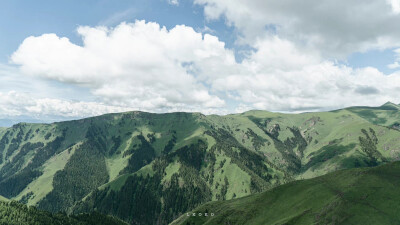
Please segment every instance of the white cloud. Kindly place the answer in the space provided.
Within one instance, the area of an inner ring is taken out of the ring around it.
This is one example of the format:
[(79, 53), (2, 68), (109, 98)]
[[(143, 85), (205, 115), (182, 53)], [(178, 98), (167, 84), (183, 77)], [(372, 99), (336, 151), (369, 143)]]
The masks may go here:
[[(270, 35), (256, 38), (252, 45), (254, 49), (241, 63), (235, 62), (234, 53), (213, 35), (207, 34), (203, 35), (186, 26), (177, 26), (170, 30), (153, 23), (138, 21), (133, 24), (123, 23), (114, 28), (98, 27), (80, 27), (77, 32), (83, 37), (83, 46), (75, 45), (65, 38), (61, 38), (53, 34), (47, 34), (37, 37), (27, 37), (10, 60), (20, 66), (21, 71), (30, 76), (44, 78), (72, 85), (88, 88), (94, 96), (99, 97), (99, 102), (61, 100), (57, 98), (37, 98), (20, 102), (24, 113), (59, 113), (63, 115), (90, 115), (92, 110), (102, 113), (121, 110), (136, 109), (155, 112), (178, 111), (199, 111), (205, 113), (222, 113), (239, 112), (253, 108), (277, 111), (310, 111), (332, 109), (355, 105), (365, 105), (374, 106), (382, 104), (387, 101), (400, 102), (400, 74), (385, 75), (374, 68), (355, 69), (324, 59), (319, 52), (308, 48), (302, 48), (293, 41), (274, 35)], [(34, 102), (30, 106), (25, 102)], [(229, 102), (228, 108), (225, 102)]]
[(74, 117), (86, 117), (99, 115), (107, 113), (134, 110), (134, 108), (109, 106), (102, 103), (77, 101), (77, 102), (58, 99), (50, 98), (35, 98), (26, 93), (11, 91), (9, 92), (0, 92), (0, 117), (4, 117), (4, 118), (24, 115), (28, 115), (35, 119), (44, 116)]
[(104, 27), (78, 27), (78, 33), (83, 37), (83, 46), (79, 46), (72, 43), (66, 38), (61, 38), (54, 34), (44, 34), (38, 37), (27, 37), (10, 59), (12, 63), (20, 65), (23, 72), (28, 75), (41, 77), (91, 88), (93, 94), (102, 98), (105, 103), (114, 105), (139, 107), (145, 110), (153, 111), (159, 109), (168, 110), (172, 108), (181, 107), (185, 109), (196, 108), (218, 108), (224, 106), (224, 101), (209, 92), (203, 84), (188, 71), (188, 65), (195, 63), (205, 64), (214, 57), (224, 55), (233, 59), (233, 53), (224, 48), (224, 43), (220, 42), (216, 37), (195, 32), (192, 28), (184, 26), (177, 26), (169, 31), (155, 23), (146, 23), (142, 21), (137, 21), (132, 24), (123, 23), (112, 29)]
[(400, 102), (400, 74), (385, 75), (374, 68), (353, 69), (343, 65), (338, 65), (330, 61), (324, 60), (316, 54), (301, 51), (294, 45), (286, 40), (282, 40), (277, 37), (263, 40), (256, 43), (257, 49), (252, 55), (241, 63), (243, 73), (237, 74), (228, 74), (213, 81), (213, 88), (216, 90), (229, 92), (231, 96), (236, 96), (236, 100), (247, 106), (259, 109), (272, 109), (278, 111), (308, 111), (332, 109), (355, 105), (365, 105), (374, 106), (382, 104), (387, 101)]
[(396, 48), (393, 52), (395, 53), (395, 62), (391, 64), (387, 65), (387, 67), (391, 69), (395, 69), (400, 68), (400, 48), (397, 49)]
[(400, 13), (400, 0), (387, 0), (388, 2), (391, 6), (394, 13), (396, 14)]
[(168, 0), (168, 3), (172, 5), (179, 5), (179, 1), (177, 0)]
[(388, 68), (393, 69), (395, 69), (400, 68), (400, 66), (399, 62), (395, 62), (393, 63), (388, 65)]
[(226, 19), (227, 23), (237, 28), (242, 34), (242, 42), (252, 45), (257, 39), (266, 35), (273, 35), (278, 34), (280, 38), (286, 39), (300, 46), (320, 51), (324, 56), (344, 58), (349, 54), (355, 52), (364, 52), (373, 49), (384, 49), (400, 46), (400, 14), (393, 13), (399, 11), (399, 0), (392, 0), (388, 2), (380, 0), (351, 1), (345, 0), (339, 0), (335, 1), (327, 0), (316, 1), (312, 0), (297, 1), (289, 0), (250, 0), (246, 1), (236, 0), (195, 0), (194, 3), (204, 6), (204, 12), (207, 18), (211, 20), (217, 19), (222, 17)]

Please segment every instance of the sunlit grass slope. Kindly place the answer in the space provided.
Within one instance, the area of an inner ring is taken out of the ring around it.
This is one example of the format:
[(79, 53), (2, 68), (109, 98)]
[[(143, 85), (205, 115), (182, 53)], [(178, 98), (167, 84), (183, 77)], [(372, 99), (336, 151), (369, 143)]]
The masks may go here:
[[(307, 180), (296, 181), (286, 184), (265, 192), (234, 200), (211, 202), (198, 207), (187, 215), (182, 216), (172, 224), (196, 225), (205, 224), (250, 224), (258, 225), (279, 224), (294, 224), (298, 225), (323, 224), (378, 224), (382, 225), (389, 224), (400, 224), (400, 181), (399, 177), (400, 171), (400, 161), (373, 168), (363, 168), (343, 170), (319, 177)], [(204, 217), (205, 211), (210, 216)], [(215, 214), (211, 217), (211, 213)]]

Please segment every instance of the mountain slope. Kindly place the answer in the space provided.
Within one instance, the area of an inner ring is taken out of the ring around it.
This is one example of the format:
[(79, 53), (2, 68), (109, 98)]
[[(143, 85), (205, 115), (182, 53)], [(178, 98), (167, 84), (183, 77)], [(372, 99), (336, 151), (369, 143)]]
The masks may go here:
[[(400, 161), (373, 168), (361, 168), (337, 171), (330, 174), (308, 180), (295, 181), (278, 187), (260, 194), (256, 194), (243, 198), (226, 201), (211, 202), (201, 206), (189, 213), (182, 216), (171, 224), (185, 224), (189, 225), (202, 224), (281, 224), (379, 224), (400, 224), (399, 210), (400, 192)], [(209, 216), (203, 216), (207, 212)]]
[[(209, 201), (237, 198), (267, 190), (293, 180), (314, 177), (345, 168), (373, 166), (400, 159), (400, 132), (392, 127), (386, 127), (350, 108), (331, 112), (292, 114), (273, 113), (262, 111), (252, 111), (224, 116), (211, 115), (207, 116), (197, 113), (179, 113), (157, 114), (138, 112), (111, 114), (80, 120), (48, 124), (33, 124), (21, 123), (6, 129), (0, 129), (0, 195), (53, 212), (62, 211), (69, 213), (89, 212), (97, 210), (105, 214), (112, 214), (133, 224), (167, 223), (199, 205)], [(387, 121), (396, 121), (400, 110), (391, 109), (366, 108), (370, 113), (387, 117)]]
[(388, 102), (383, 105), (379, 107), (351, 107), (346, 109), (350, 111), (367, 120), (372, 123), (376, 124), (395, 128), (400, 130), (400, 126), (399, 119), (400, 121), (400, 116), (398, 112), (400, 109), (400, 105), (395, 104), (391, 102)]
[(6, 198), (0, 195), (0, 201), (5, 202), (7, 202), (10, 201)]

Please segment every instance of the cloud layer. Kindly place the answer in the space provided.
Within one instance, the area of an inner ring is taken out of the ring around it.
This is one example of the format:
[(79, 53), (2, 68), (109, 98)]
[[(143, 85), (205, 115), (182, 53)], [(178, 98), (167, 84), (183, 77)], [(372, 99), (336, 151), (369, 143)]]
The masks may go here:
[(43, 117), (56, 118), (56, 117), (77, 118), (94, 116), (106, 113), (119, 112), (131, 110), (134, 110), (134, 108), (111, 106), (100, 103), (94, 102), (71, 101), (51, 98), (35, 98), (26, 93), (11, 91), (4, 93), (0, 92), (0, 118), (11, 118), (19, 116), (28, 116), (31, 118), (39, 119)]
[[(80, 26), (77, 30), (83, 41), (82, 45), (74, 44), (67, 38), (51, 34), (27, 37), (12, 56), (10, 62), (16, 65), (25, 76), (55, 81), (65, 85), (87, 89), (96, 101), (74, 101), (50, 97), (34, 97), (23, 93), (12, 91), (0, 93), (0, 116), (16, 114), (58, 115), (68, 117), (81, 117), (128, 110), (140, 110), (156, 112), (183, 111), (199, 111), (205, 113), (225, 113), (256, 109), (293, 112), (335, 109), (355, 105), (380, 105), (387, 101), (400, 102), (400, 73), (385, 75), (375, 68), (369, 67), (357, 69), (337, 63), (332, 59), (345, 57), (350, 53), (378, 48), (386, 49), (400, 47), (400, 23), (391, 22), (400, 18), (397, 8), (398, 1), (376, 1), (368, 0), (361, 4), (345, 1), (305, 1), (301, 2), (251, 0), (247, 1), (195, 0), (196, 4), (203, 5), (208, 19), (216, 19), (222, 16), (243, 35), (238, 41), (249, 44), (251, 49), (241, 62), (235, 60), (234, 50), (226, 48), (225, 44), (216, 36), (199, 32), (188, 26), (180, 25), (169, 30), (153, 22), (137, 21), (133, 23), (122, 23), (115, 27), (96, 27)], [(398, 60), (388, 67), (398, 68)], [(373, 17), (370, 13), (382, 12)]]
[(79, 46), (70, 42), (67, 38), (61, 38), (53, 34), (44, 34), (38, 37), (27, 37), (11, 58), (12, 63), (20, 65), (23, 72), (28, 75), (37, 76), (90, 88), (93, 94), (100, 97), (108, 104), (140, 108), (146, 110), (177, 108), (183, 107), (188, 108), (219, 108), (225, 106), (224, 101), (215, 95), (210, 94), (209, 90), (190, 72), (192, 63), (202, 63), (216, 56), (220, 57), (226, 54), (232, 58), (232, 53), (224, 49), (224, 44), (213, 36), (196, 33), (192, 28), (184, 26), (177, 26), (169, 31), (155, 23), (145, 23), (145, 21), (138, 21), (132, 24), (123, 23), (112, 29), (104, 27), (79, 27), (78, 32), (82, 37), (84, 46)]
[(384, 49), (400, 46), (400, 0), (372, 0), (356, 1), (338, 0), (334, 1), (328, 0), (321, 0), (317, 1), (311, 0), (298, 1), (288, 0), (250, 0), (246, 1), (236, 0), (195, 0), (194, 2), (204, 7), (204, 12), (208, 19), (213, 20), (221, 17), (225, 18), (228, 24), (238, 29), (241, 33), (243, 42), (251, 45), (259, 36), (277, 34), (282, 38), (289, 40), (306, 48), (316, 49), (328, 57), (345, 58), (348, 54), (359, 51), (364, 52), (373, 49)]

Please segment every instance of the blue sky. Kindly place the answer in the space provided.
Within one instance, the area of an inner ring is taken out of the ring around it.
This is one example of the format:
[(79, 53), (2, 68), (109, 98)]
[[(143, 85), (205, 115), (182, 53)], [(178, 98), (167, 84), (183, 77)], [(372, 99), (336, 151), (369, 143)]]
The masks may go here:
[[(400, 0), (368, 0), (362, 5), (342, 0), (335, 4), (327, 0), (317, 2), (306, 0), (301, 4), (296, 1), (284, 0), (278, 3), (271, 0), (251, 0), (246, 2), (235, 0), (196, 0), (192, 1), (152, 0), (137, 0), (37, 1), (5, 0), (0, 3), (0, 121), (52, 121), (85, 117), (112, 112), (139, 110), (154, 112), (193, 111), (222, 114), (240, 112), (253, 109), (290, 112), (315, 111), (335, 109), (352, 105), (378, 105), (390, 100), (400, 104), (400, 31)], [(0, 125), (8, 125), (12, 122), (0, 122)], [(369, 16), (379, 11), (379, 16)]]
[(0, 48), (1, 62), (6, 63), (11, 55), (18, 47), (27, 36), (37, 36), (46, 33), (55, 33), (59, 36), (63, 36), (70, 38), (72, 42), (80, 44), (81, 40), (76, 33), (76, 29), (78, 25), (96, 26), (101, 25), (110, 26), (114, 26), (124, 21), (131, 22), (138, 20), (154, 21), (170, 29), (177, 25), (183, 24), (198, 29), (202, 29), (206, 26), (211, 28), (219, 34), (218, 37), (231, 47), (233, 46), (235, 39), (232, 35), (233, 29), (225, 25), (224, 20), (212, 21), (207, 22), (204, 16), (202, 7), (195, 5), (190, 1), (181, 1), (178, 6), (169, 4), (167, 0), (120, 0), (116, 1), (108, 0), (89, 0), (85, 1), (69, 0), (62, 0), (58, 1), (46, 0), (31, 1), (21, 0), (8, 0), (0, 2), (0, 41), (1, 43)]

